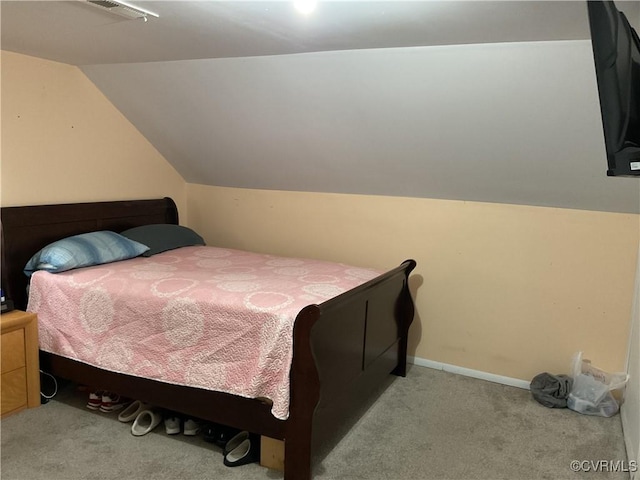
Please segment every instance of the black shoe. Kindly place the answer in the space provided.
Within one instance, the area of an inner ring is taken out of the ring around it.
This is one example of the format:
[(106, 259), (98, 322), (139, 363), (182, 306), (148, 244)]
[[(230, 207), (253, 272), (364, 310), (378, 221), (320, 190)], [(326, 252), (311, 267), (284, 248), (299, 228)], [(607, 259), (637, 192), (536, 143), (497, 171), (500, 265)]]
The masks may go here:
[(260, 458), (260, 436), (255, 434), (242, 435), (247, 432), (241, 432), (237, 437), (238, 443), (236, 442), (236, 438), (232, 439), (228, 444), (231, 450), (225, 453), (223, 462), (226, 467), (234, 467), (244, 465), (251, 463), (259, 462)]
[(204, 429), (203, 437), (206, 442), (213, 443), (220, 447), (220, 448), (224, 448), (231, 438), (232, 438), (240, 432), (240, 430), (222, 425), (218, 424), (208, 424)]

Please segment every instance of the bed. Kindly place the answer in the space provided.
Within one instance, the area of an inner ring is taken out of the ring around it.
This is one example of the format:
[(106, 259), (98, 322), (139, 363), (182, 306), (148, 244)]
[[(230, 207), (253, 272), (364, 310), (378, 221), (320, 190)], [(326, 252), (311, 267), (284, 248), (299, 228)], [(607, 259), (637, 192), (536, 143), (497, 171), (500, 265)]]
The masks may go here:
[[(409, 275), (416, 265), (413, 260), (407, 260), (397, 267), (328, 300), (301, 308), (295, 317), (292, 335), (293, 342), (289, 381), (288, 416), (278, 419), (272, 412), (273, 402), (264, 398), (251, 398), (208, 389), (169, 383), (101, 368), (55, 354), (41, 351), (41, 368), (59, 377), (81, 384), (94, 385), (171, 410), (284, 441), (284, 479), (289, 480), (304, 480), (312, 478), (312, 463), (317, 461), (317, 454), (331, 445), (389, 383), (394, 376), (406, 376), (407, 341), (408, 331), (414, 315), (414, 306), (408, 286)], [(27, 303), (27, 278), (22, 271), (32, 254), (52, 242), (75, 234), (103, 230), (120, 232), (137, 226), (155, 224), (178, 224), (178, 213), (175, 203), (169, 198), (159, 199), (13, 207), (2, 208), (2, 285), (6, 295), (14, 301), (16, 307), (25, 310)]]

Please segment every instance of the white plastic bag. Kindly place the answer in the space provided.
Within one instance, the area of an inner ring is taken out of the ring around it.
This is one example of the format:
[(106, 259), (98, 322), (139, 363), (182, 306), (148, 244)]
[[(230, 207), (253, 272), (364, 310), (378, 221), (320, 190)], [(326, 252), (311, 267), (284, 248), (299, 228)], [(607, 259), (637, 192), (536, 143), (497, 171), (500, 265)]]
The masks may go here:
[(619, 409), (619, 403), (614, 394), (618, 394), (621, 399), (621, 392), (628, 381), (629, 375), (625, 373), (608, 373), (592, 365), (590, 361), (582, 358), (582, 352), (578, 352), (573, 356), (572, 369), (573, 384), (567, 400), (567, 407), (582, 414), (609, 417), (615, 415)]

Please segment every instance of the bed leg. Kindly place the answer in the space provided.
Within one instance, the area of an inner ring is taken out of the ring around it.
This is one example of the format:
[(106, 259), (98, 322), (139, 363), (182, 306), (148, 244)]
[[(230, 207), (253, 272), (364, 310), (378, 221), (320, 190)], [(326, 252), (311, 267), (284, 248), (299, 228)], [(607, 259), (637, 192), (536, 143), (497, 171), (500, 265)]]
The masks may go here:
[(287, 421), (285, 433), (285, 465), (284, 480), (311, 480), (311, 461), (312, 431), (314, 412), (320, 398), (320, 385), (319, 378), (311, 348), (311, 328), (321, 315), (318, 305), (311, 305), (304, 308), (297, 316), (294, 326), (294, 347), (290, 378), (291, 396), (289, 417)]
[(407, 365), (407, 347), (408, 341), (407, 336), (403, 336), (398, 343), (398, 363), (396, 367), (392, 373), (398, 376), (406, 377)]
[(398, 362), (396, 367), (392, 373), (399, 376), (406, 377), (407, 369), (407, 359), (409, 327), (413, 321), (415, 312), (414, 302), (409, 289), (408, 274), (415, 266), (415, 261), (410, 260), (408, 264), (407, 277), (404, 282), (403, 287), (404, 298), (398, 310), (398, 323), (400, 336), (398, 344)]
[(311, 480), (311, 439), (309, 435), (305, 440), (301, 441), (295, 438), (285, 439), (285, 461), (284, 480)]

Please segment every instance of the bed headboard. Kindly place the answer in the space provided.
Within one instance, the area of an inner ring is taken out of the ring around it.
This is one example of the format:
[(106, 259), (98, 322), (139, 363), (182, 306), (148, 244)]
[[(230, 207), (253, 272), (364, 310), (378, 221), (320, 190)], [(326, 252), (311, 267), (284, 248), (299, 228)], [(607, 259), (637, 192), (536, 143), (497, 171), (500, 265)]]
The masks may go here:
[(163, 223), (178, 224), (178, 213), (176, 205), (171, 198), (166, 197), (162, 199), (119, 201), (9, 207), (1, 208), (2, 252), (2, 286), (7, 297), (13, 300), (16, 308), (25, 310), (27, 302), (26, 288), (27, 278), (22, 271), (24, 267), (33, 254), (52, 242), (68, 236), (99, 230), (110, 230), (118, 232), (140, 225)]

